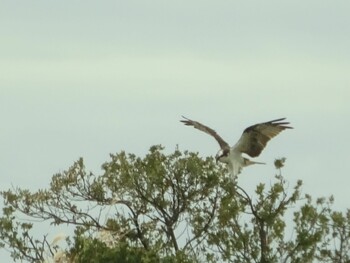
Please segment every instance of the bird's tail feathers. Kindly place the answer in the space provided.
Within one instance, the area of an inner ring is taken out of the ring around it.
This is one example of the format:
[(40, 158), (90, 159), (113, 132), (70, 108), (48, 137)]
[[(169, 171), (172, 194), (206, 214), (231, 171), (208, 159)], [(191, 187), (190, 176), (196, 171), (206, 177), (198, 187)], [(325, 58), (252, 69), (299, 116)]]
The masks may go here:
[(265, 165), (267, 163), (261, 162), (252, 161), (246, 158), (244, 158), (244, 165), (247, 166), (255, 164), (261, 164)]

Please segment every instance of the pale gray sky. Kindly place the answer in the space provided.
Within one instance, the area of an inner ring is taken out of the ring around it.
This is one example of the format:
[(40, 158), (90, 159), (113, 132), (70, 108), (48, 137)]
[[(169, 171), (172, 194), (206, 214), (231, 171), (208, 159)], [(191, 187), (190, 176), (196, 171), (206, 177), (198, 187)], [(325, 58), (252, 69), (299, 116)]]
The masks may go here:
[(200, 121), (216, 129), (225, 139), (233, 144), (239, 137), (244, 128), (254, 123), (286, 116), (296, 129), (283, 133), (271, 142), (258, 160), (268, 162), (268, 166), (257, 166), (245, 169), (239, 180), (242, 186), (252, 190), (259, 182), (270, 182), (275, 172), (272, 164), (275, 157), (287, 156), (287, 165), (284, 175), (292, 184), (298, 179), (304, 180), (304, 191), (316, 197), (334, 194), (337, 209), (348, 208), (350, 178), (347, 166), (349, 160), (350, 108), (349, 104), (350, 94), (350, 2), (338, 0), (330, 1), (146, 1), (5, 1), (0, 2), (0, 118), (2, 123), (0, 141), (0, 169), (3, 190), (13, 186), (34, 189), (47, 187), (53, 174), (65, 170), (81, 156), (85, 158), (87, 168), (97, 173), (101, 164), (109, 159), (109, 153), (122, 151), (144, 154), (152, 144), (162, 144), (171, 152), (178, 143), (180, 148), (200, 152), (203, 156), (215, 155), (219, 147), (211, 137), (183, 125), (179, 121), (181, 114)]

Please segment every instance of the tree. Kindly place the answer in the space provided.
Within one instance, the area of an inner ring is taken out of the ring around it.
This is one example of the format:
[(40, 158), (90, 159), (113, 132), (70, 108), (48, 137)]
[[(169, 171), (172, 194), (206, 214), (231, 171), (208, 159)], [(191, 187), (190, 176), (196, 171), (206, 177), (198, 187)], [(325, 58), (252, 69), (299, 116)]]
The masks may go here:
[[(225, 168), (216, 165), (212, 157), (200, 158), (198, 154), (176, 150), (170, 154), (165, 154), (162, 146), (153, 146), (144, 158), (122, 152), (111, 155), (111, 160), (102, 165), (103, 174), (98, 176), (86, 170), (83, 159), (79, 159), (67, 171), (54, 175), (49, 188), (32, 192), (18, 188), (1, 192), (4, 202), (3, 215), (0, 221), (0, 245), (10, 250), (15, 261), (44, 262), (53, 259), (58, 262), (218, 262), (350, 262), (350, 210), (345, 213), (332, 211), (331, 206), (334, 198), (320, 198), (315, 201), (308, 195), (302, 195), (301, 190), (302, 182), (298, 181), (289, 194), (288, 184), (281, 174), (285, 159), (276, 160), (277, 174), (272, 185), (257, 184), (255, 192), (249, 193), (225, 175)], [(32, 233), (38, 224), (33, 223), (33, 219), (50, 222), (53, 226), (65, 224), (75, 227), (74, 236), (66, 238), (67, 247), (62, 250), (57, 244), (49, 242), (46, 234), (41, 238), (35, 238)], [(26, 215), (28, 220), (18, 220), (18, 215)]]

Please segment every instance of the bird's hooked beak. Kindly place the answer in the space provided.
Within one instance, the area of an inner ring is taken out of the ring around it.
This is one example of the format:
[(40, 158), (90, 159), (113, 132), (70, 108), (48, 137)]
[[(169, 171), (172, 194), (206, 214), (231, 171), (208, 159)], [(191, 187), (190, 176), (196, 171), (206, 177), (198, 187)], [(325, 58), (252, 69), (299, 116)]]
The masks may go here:
[(217, 155), (215, 158), (216, 162), (216, 164), (218, 164), (219, 158), (221, 158)]
[(225, 149), (223, 150), (221, 149), (216, 155), (215, 157), (217, 165), (219, 161), (220, 162), (226, 163), (229, 161), (227, 160), (226, 160), (229, 153), (229, 149)]
[(220, 151), (216, 154), (215, 158), (216, 162), (217, 165), (219, 161), (222, 156), (222, 152)]

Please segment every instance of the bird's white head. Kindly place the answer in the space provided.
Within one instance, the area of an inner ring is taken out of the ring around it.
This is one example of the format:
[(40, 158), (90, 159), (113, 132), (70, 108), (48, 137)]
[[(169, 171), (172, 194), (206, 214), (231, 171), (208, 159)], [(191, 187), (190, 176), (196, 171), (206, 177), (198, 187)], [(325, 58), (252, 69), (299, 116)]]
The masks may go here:
[(227, 163), (225, 164), (229, 163), (229, 157), (228, 159), (229, 151), (228, 149), (220, 149), (216, 155), (215, 157), (216, 161), (217, 164), (219, 160), (221, 162), (223, 163)]

